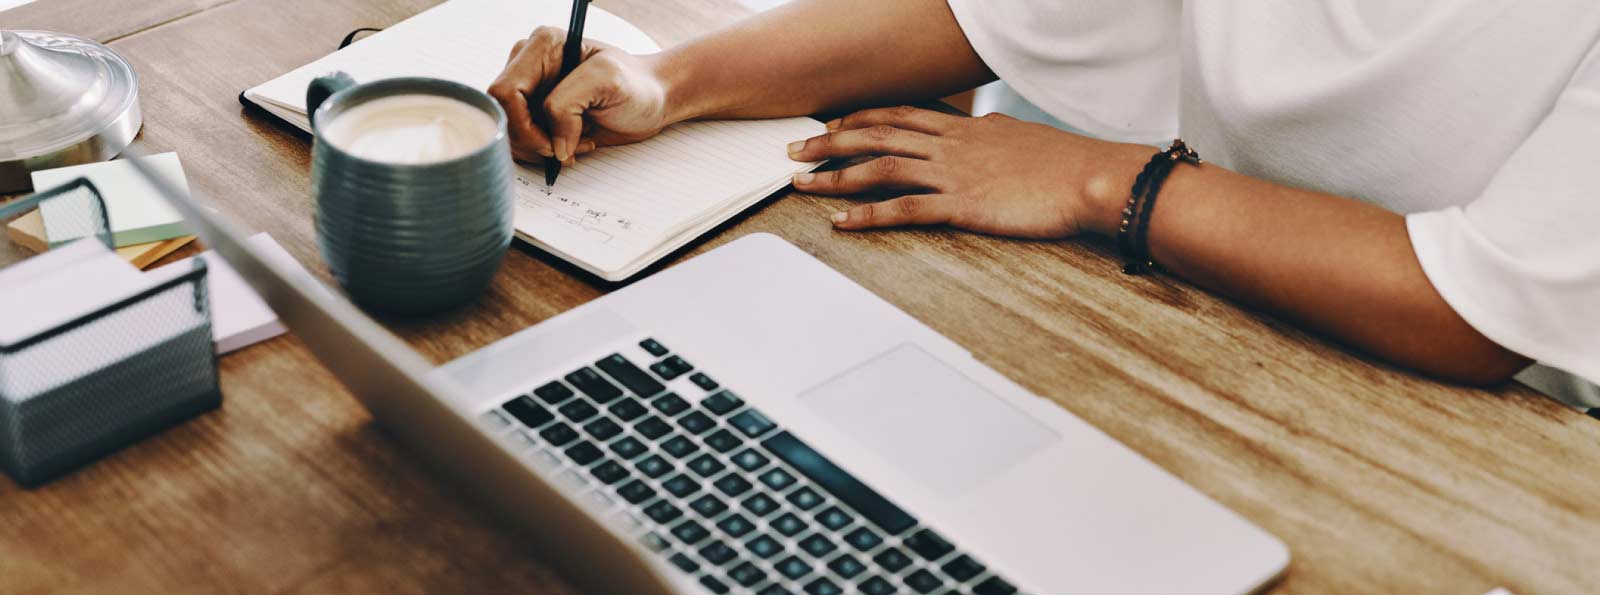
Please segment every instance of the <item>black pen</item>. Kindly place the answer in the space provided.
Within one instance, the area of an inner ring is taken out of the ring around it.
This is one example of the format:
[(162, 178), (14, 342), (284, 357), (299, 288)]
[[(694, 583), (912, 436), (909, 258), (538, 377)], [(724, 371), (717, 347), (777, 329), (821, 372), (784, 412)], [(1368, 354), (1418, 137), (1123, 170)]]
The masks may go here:
[[(559, 76), (551, 87), (553, 89), (580, 64), (587, 7), (589, 0), (574, 0), (572, 11), (563, 52), (563, 57)], [(554, 157), (546, 157), (545, 162), (545, 177), (547, 186), (553, 186), (561, 170), (561, 161)], [(570, 148), (575, 152), (576, 146)]]

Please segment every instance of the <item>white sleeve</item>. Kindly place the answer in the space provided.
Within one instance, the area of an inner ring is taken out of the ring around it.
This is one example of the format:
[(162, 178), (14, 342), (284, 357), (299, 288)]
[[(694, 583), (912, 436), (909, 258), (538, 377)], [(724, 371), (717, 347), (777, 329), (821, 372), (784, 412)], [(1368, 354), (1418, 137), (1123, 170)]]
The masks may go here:
[(947, 0), (968, 41), (991, 70), (1023, 97), (1056, 118), (1104, 139), (1152, 144), (1170, 142), (1178, 130), (1179, 58), (1181, 0)]
[(1595, 47), (1539, 126), (1494, 176), (1480, 197), (1465, 206), (1409, 215), (1407, 222), (1412, 245), (1427, 276), (1446, 302), (1479, 332), (1508, 349), (1600, 384), (1600, 167), (1600, 46)]

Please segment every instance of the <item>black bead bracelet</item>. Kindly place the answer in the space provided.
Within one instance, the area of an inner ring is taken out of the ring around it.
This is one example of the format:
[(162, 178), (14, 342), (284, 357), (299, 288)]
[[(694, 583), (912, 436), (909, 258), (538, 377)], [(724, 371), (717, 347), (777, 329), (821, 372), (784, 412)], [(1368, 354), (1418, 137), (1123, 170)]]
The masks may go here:
[(1162, 186), (1166, 179), (1179, 163), (1199, 164), (1203, 162), (1196, 151), (1190, 148), (1180, 139), (1175, 139), (1170, 147), (1154, 155), (1135, 180), (1127, 205), (1123, 210), (1117, 238), (1117, 246), (1124, 259), (1123, 273), (1133, 275), (1160, 269), (1150, 255), (1148, 243), (1149, 224), (1156, 200)]

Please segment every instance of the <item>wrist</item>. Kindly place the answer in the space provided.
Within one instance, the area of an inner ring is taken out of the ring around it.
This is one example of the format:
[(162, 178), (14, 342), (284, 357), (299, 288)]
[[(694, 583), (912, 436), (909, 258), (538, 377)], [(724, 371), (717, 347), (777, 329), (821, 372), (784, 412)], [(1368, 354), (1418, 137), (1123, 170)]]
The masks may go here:
[(696, 82), (696, 69), (692, 60), (675, 49), (643, 57), (652, 75), (664, 90), (664, 124), (669, 125), (702, 117), (710, 112), (703, 104), (703, 98), (699, 95), (705, 86)]
[(1116, 237), (1124, 217), (1123, 210), (1127, 207), (1134, 182), (1145, 164), (1158, 149), (1143, 145), (1123, 143), (1107, 143), (1107, 148), (1094, 162), (1079, 194), (1083, 202), (1084, 214), (1082, 219), (1085, 231), (1108, 237)]

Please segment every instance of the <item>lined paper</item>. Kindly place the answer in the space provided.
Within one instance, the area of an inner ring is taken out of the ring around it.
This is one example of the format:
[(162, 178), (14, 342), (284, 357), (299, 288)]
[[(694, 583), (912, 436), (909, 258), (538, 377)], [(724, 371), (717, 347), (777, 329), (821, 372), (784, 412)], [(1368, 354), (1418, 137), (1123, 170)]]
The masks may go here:
[[(819, 163), (798, 163), (787, 159), (786, 144), (823, 133), (824, 125), (807, 117), (770, 120), (690, 122), (672, 126), (655, 138), (631, 145), (603, 148), (564, 168), (555, 189), (545, 188), (541, 170), (518, 167), (516, 231), (521, 238), (603, 278), (615, 281), (628, 277), (787, 184), (793, 174), (814, 169)], [(560, 0), (450, 0), (340, 51), (245, 92), (247, 98), (303, 129), (310, 129), (304, 102), (305, 89), (314, 77), (342, 70), (359, 82), (399, 76), (425, 76), (449, 79), (483, 90), (500, 73), (511, 46), (540, 25), (565, 26), (571, 3)], [(586, 35), (638, 54), (659, 49), (642, 31), (616, 16), (590, 6)]]

